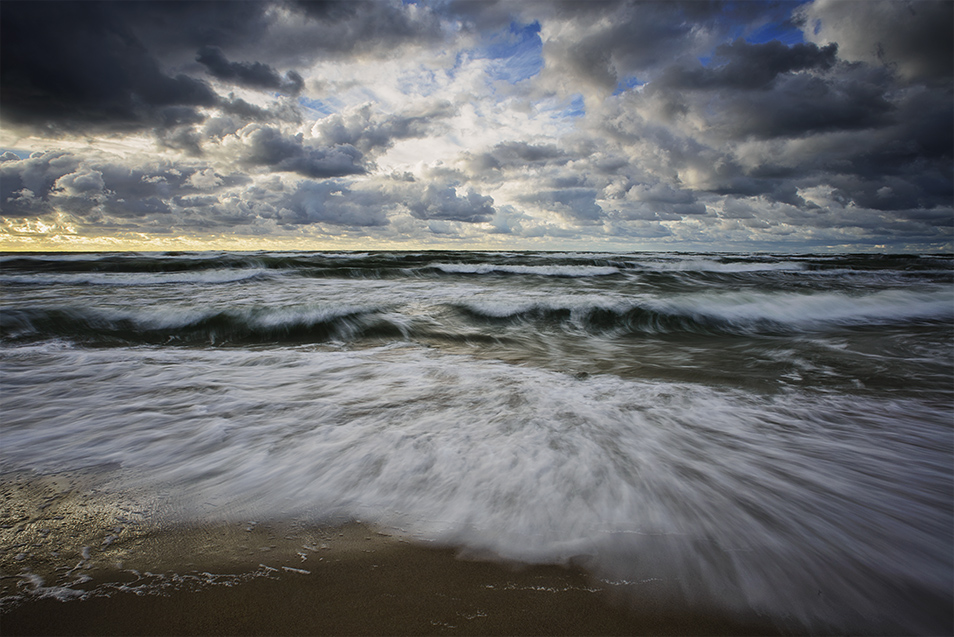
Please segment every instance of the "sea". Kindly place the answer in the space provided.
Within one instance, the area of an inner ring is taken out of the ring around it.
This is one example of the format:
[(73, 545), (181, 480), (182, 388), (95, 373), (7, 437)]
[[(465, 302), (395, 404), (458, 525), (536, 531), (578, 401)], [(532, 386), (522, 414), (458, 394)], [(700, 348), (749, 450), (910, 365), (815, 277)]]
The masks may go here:
[(161, 504), (151, 515), (173, 521), (305, 519), (317, 524), (363, 523), (459, 551), (461, 556), (533, 564), (575, 564), (636, 594), (648, 581), (680, 603), (776, 620), (796, 631), (950, 633), (954, 601), (954, 256), (934, 255), (372, 251), (324, 252), (6, 253), (0, 256), (0, 473), (101, 470), (114, 486), (153, 492)]

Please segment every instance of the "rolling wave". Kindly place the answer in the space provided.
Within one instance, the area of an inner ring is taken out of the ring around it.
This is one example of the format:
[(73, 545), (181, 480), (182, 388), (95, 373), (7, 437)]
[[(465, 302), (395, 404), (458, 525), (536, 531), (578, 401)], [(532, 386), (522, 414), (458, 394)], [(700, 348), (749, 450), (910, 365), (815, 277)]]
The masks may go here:
[(552, 304), (544, 302), (470, 302), (457, 305), (458, 311), (474, 319), (489, 322), (512, 322), (535, 321), (572, 323), (588, 331), (606, 331), (649, 334), (683, 332), (705, 334), (740, 334), (812, 331), (842, 326), (849, 327), (948, 321), (954, 319), (954, 295), (949, 292), (930, 293), (899, 290), (886, 290), (858, 297), (830, 292), (807, 294), (735, 292), (692, 294), (670, 297), (647, 297), (634, 301), (611, 304), (561, 302)]
[(514, 265), (494, 263), (472, 263), (468, 264), (456, 263), (435, 263), (428, 269), (433, 269), (450, 274), (504, 274), (531, 275), (574, 278), (579, 277), (618, 275), (621, 269), (611, 266), (581, 265)]
[(134, 344), (173, 345), (228, 345), (232, 344), (321, 342), (334, 340), (345, 341), (371, 337), (400, 338), (407, 332), (400, 320), (393, 320), (375, 308), (343, 308), (234, 309), (187, 312), (183, 311), (113, 312), (98, 310), (62, 308), (12, 309), (0, 314), (0, 338), (9, 341), (25, 342), (52, 339), (65, 339), (76, 342), (123, 345)]
[(306, 306), (200, 309), (107, 310), (90, 308), (9, 308), (0, 315), (0, 339), (10, 342), (56, 339), (109, 344), (220, 345), (258, 343), (276, 344), (332, 341), (350, 342), (367, 338), (403, 340), (434, 337), (462, 340), (493, 336), (505, 325), (511, 336), (552, 328), (605, 336), (668, 334), (734, 335), (803, 333), (835, 329), (947, 322), (954, 320), (954, 294), (947, 292), (885, 290), (859, 296), (830, 292), (811, 293), (725, 292), (662, 296), (648, 295), (613, 302), (612, 296), (582, 295), (531, 301), (496, 299), (459, 302), (440, 301), (425, 307), (413, 304), (388, 308), (373, 306)]
[(784, 261), (725, 261), (714, 259), (688, 259), (657, 261), (636, 261), (631, 264), (637, 268), (665, 272), (703, 272), (726, 273), (774, 272), (799, 272), (806, 269), (804, 264), (796, 262)]
[(515, 277), (546, 277), (550, 279), (625, 278), (651, 284), (760, 284), (777, 279), (788, 283), (818, 274), (840, 277), (862, 274), (908, 277), (915, 274), (934, 277), (954, 274), (954, 261), (948, 256), (865, 255), (816, 256), (730, 255), (625, 253), (497, 253), (439, 251), (431, 252), (299, 252), (113, 253), (57, 255), (8, 253), (0, 255), (0, 282), (7, 284), (125, 284), (134, 285), (173, 282), (196, 284), (253, 280), (275, 273), (313, 278), (390, 279), (453, 276), (501, 275)]

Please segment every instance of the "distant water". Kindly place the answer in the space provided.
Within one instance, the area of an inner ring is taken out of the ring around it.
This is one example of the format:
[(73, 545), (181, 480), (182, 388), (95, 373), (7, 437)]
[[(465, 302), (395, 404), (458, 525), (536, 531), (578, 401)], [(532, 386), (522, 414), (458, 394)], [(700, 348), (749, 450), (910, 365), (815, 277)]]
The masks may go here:
[(534, 562), (579, 561), (603, 579), (639, 590), (639, 582), (659, 582), (678, 600), (731, 613), (755, 613), (800, 627), (933, 633), (951, 631), (954, 524), (954, 258), (947, 256), (776, 256), (760, 255), (404, 252), (308, 253), (9, 254), (0, 258), (1, 469), (46, 472), (119, 465), (126, 485), (162, 492), (169, 519), (255, 519), (294, 516), (325, 522), (355, 518), (460, 548), (465, 553)]

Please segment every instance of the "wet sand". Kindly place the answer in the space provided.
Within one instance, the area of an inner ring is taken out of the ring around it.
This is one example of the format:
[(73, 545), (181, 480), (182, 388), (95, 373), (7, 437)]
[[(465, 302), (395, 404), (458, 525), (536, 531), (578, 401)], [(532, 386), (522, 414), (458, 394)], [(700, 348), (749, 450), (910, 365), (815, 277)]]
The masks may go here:
[(3, 504), (0, 520), (0, 630), (5, 635), (121, 635), (480, 634), (533, 635), (640, 634), (778, 634), (779, 628), (757, 618), (743, 620), (697, 611), (660, 598), (652, 583), (609, 582), (593, 576), (577, 565), (520, 565), (460, 558), (453, 549), (433, 547), (356, 523), (328, 528), (291, 521), (157, 527), (148, 504), (100, 491), (83, 475), (44, 477), (23, 474), (1, 477)]

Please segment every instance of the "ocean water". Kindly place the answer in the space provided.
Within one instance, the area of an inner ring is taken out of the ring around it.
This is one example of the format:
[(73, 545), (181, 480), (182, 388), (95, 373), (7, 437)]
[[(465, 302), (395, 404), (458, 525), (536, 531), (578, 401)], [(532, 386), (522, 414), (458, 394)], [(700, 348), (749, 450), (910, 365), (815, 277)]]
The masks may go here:
[(478, 252), (257, 253), (7, 254), (0, 257), (0, 471), (56, 472), (100, 467), (122, 486), (156, 492), (161, 505), (154, 515), (175, 522), (296, 518), (327, 524), (356, 519), (459, 550), (464, 555), (539, 563), (576, 563), (637, 596), (646, 581), (676, 603), (767, 618), (796, 629), (932, 633), (951, 631), (954, 537), (954, 258), (947, 256), (524, 253)]

